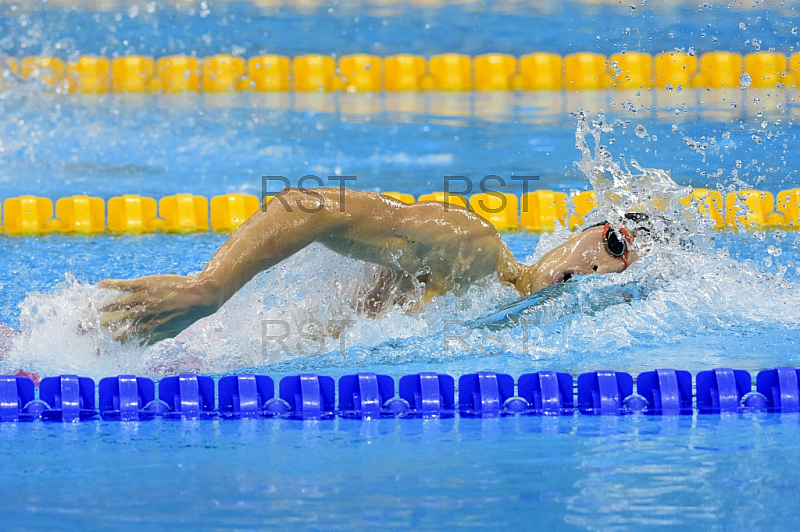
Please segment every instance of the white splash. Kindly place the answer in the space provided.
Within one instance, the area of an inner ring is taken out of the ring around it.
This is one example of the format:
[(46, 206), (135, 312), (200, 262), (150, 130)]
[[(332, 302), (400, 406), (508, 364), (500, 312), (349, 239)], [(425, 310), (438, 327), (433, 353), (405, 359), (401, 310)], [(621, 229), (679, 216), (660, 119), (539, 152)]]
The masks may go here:
[[(576, 148), (581, 152), (581, 159), (575, 164), (588, 179), (596, 195), (597, 211), (603, 218), (617, 225), (626, 224), (624, 214), (632, 212), (647, 214), (656, 232), (672, 231), (678, 226), (685, 232), (697, 232), (697, 218), (692, 212), (681, 205), (680, 200), (691, 193), (691, 187), (680, 186), (672, 179), (668, 170), (641, 167), (634, 158), (628, 163), (623, 155), (619, 156), (620, 162), (615, 161), (605, 145), (601, 141), (601, 134), (613, 132), (615, 125), (607, 122), (602, 110), (590, 126), (588, 117), (583, 111), (579, 111), (576, 132)], [(594, 146), (588, 146), (590, 138)]]
[(97, 306), (103, 298), (103, 292), (86, 283), (78, 281), (71, 275), (67, 275), (65, 280), (49, 293), (31, 292), (20, 305), (20, 331), (1, 364), (9, 373), (21, 369), (45, 375), (76, 373), (95, 376), (132, 372), (136, 369), (138, 356), (129, 349), (113, 342), (106, 332), (100, 327)]
[(150, 346), (115, 343), (99, 324), (99, 308), (105, 298), (113, 295), (110, 291), (98, 289), (69, 275), (52, 292), (31, 292), (21, 304), (20, 331), (0, 367), (11, 372), (21, 369), (43, 375), (77, 373), (95, 378), (124, 373), (158, 376), (184, 372), (219, 373), (244, 367), (265, 366), (290, 360), (312, 358), (333, 353), (347, 356), (352, 348), (378, 346), (388, 338), (428, 337), (441, 330), (446, 319), (465, 320), (479, 316), (494, 304), (508, 300), (514, 290), (491, 279), (476, 286), (463, 297), (448, 296), (437, 298), (418, 313), (408, 312), (398, 306), (376, 320), (359, 315), (352, 306), (364, 284), (363, 280), (377, 274), (378, 268), (342, 257), (320, 246), (310, 246), (276, 267), (256, 277), (212, 316), (199, 321), (175, 338)]

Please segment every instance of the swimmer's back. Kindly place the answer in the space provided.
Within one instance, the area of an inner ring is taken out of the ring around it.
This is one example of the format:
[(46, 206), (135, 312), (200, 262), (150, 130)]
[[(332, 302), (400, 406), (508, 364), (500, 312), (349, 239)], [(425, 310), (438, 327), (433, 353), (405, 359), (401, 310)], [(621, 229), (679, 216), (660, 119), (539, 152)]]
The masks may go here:
[(424, 202), (407, 204), (375, 192), (332, 189), (315, 189), (326, 198), (326, 209), (338, 209), (328, 214), (341, 220), (341, 230), (318, 239), (321, 243), (337, 252), (362, 260), (411, 273), (430, 272), (433, 284), (440, 284), (439, 288), (445, 292), (456, 284), (466, 284), (495, 272), (500, 258), (507, 249), (496, 229), (482, 217), (461, 207), (437, 202)]

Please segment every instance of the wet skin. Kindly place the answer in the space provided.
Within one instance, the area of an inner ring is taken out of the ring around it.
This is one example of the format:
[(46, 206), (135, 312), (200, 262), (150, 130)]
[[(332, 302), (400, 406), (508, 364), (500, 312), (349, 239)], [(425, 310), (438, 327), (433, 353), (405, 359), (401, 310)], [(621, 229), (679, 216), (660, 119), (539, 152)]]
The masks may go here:
[[(174, 275), (157, 275), (128, 280), (103, 280), (98, 286), (125, 292), (105, 303), (101, 310), (101, 324), (110, 330), (115, 339), (123, 342), (135, 337), (150, 343), (175, 336), (198, 320), (212, 314), (259, 272), (267, 270), (315, 241), (344, 256), (384, 266), (400, 279), (413, 277), (424, 284), (423, 303), (433, 297), (450, 292), (463, 293), (473, 282), (491, 275), (511, 284), (523, 295), (528, 295), (544, 287), (564, 281), (576, 275), (613, 273), (625, 270), (625, 261), (610, 254), (604, 246), (602, 225), (572, 235), (567, 242), (552, 250), (534, 265), (524, 265), (516, 260), (495, 228), (482, 217), (465, 209), (436, 202), (406, 204), (378, 193), (336, 189), (307, 190), (289, 189), (271, 201), (228, 238), (197, 277)], [(637, 258), (629, 251), (628, 264)]]

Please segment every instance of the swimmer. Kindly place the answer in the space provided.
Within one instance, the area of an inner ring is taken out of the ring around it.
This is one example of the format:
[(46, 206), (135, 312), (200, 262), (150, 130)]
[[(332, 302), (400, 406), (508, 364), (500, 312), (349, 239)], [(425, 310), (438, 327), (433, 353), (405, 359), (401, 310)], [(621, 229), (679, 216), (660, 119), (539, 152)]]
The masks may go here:
[(462, 294), (474, 281), (494, 275), (503, 282), (510, 283), (524, 296), (579, 275), (623, 272), (638, 256), (631, 248), (632, 238), (627, 230), (602, 223), (572, 235), (566, 242), (547, 253), (535, 265), (524, 265), (516, 260), (494, 226), (477, 214), (466, 209), (437, 202), (404, 203), (379, 193), (334, 188), (286, 189), (238, 228), (218, 250), (198, 276), (156, 275), (128, 280), (103, 280), (99, 287), (125, 292), (105, 303), (101, 310), (101, 323), (120, 342), (139, 337), (149, 344), (175, 336), (198, 320), (212, 314), (257, 274), (274, 266), (315, 241), (344, 256), (383, 266), (387, 273), (367, 289), (370, 300), (366, 306), (377, 315), (391, 292), (390, 304), (403, 303), (396, 295), (399, 287), (423, 286), (422, 299), (406, 306), (423, 305), (433, 297), (449, 293)]

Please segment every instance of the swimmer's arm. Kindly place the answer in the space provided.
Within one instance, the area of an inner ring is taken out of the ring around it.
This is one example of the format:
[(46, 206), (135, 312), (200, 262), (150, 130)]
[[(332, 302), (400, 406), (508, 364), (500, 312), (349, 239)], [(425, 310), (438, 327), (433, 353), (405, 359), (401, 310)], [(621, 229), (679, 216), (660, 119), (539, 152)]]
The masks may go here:
[[(257, 274), (275, 265), (321, 237), (336, 238), (351, 221), (352, 210), (346, 215), (339, 213), (337, 209), (327, 207), (317, 212), (309, 213), (309, 209), (287, 209), (275, 199), (245, 222), (216, 252), (203, 271), (196, 278), (176, 275), (158, 275), (128, 280), (103, 280), (98, 286), (124, 291), (128, 293), (109, 302), (102, 309), (101, 323), (111, 330), (115, 338), (123, 341), (132, 335), (147, 335), (150, 342), (174, 336), (201, 318), (211, 315)], [(293, 205), (294, 195), (303, 193), (290, 191), (283, 197)], [(306, 195), (303, 200), (309, 202)]]
[(307, 215), (301, 221), (292, 213), (284, 213), (277, 219), (266, 210), (258, 213), (245, 222), (216, 252), (200, 275), (195, 279), (195, 283), (202, 288), (208, 298), (220, 306), (237, 292), (257, 274), (274, 266), (317, 240), (326, 228), (330, 233), (334, 229), (324, 222), (325, 216)]

